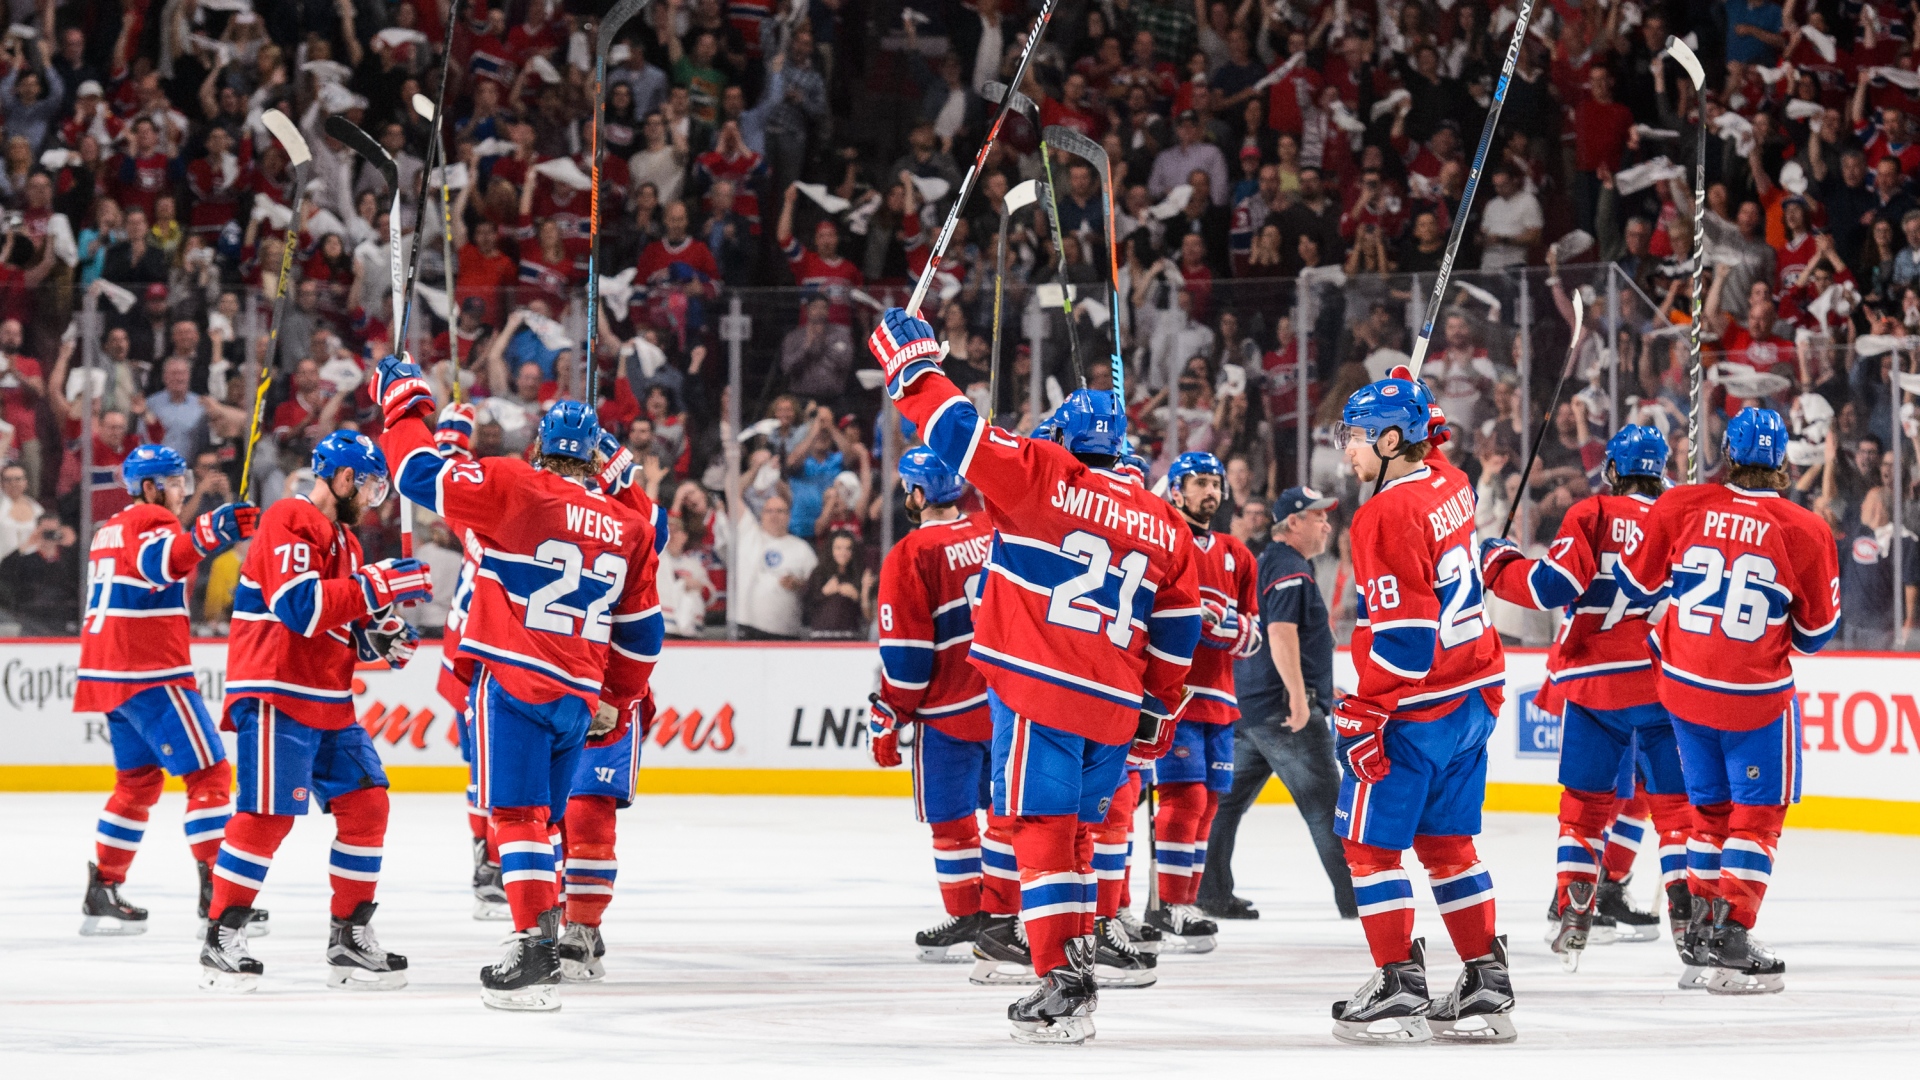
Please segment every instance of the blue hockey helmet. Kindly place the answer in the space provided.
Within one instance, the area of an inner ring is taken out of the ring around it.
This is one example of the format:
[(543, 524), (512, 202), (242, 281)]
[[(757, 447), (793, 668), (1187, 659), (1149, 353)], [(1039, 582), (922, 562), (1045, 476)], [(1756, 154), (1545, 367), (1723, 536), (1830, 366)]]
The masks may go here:
[(555, 455), (590, 462), (599, 440), (600, 430), (594, 411), (583, 402), (561, 401), (550, 408), (542, 419), (539, 429), (540, 451), (541, 455)]
[(1736, 465), (1754, 465), (1772, 469), (1778, 469), (1785, 459), (1790, 434), (1778, 411), (1748, 406), (1729, 422), (1725, 434), (1725, 445), (1729, 460)]
[(1606, 448), (1606, 459), (1618, 477), (1641, 476), (1658, 478), (1663, 475), (1669, 455), (1669, 448), (1665, 438), (1656, 427), (1648, 425), (1628, 425), (1615, 434), (1608, 442)]
[(383, 453), (369, 437), (356, 431), (343, 429), (329, 435), (314, 447), (311, 460), (312, 470), (317, 479), (328, 482), (340, 468), (352, 468), (357, 486), (372, 482), (378, 486), (366, 505), (377, 508), (384, 500), (388, 489), (389, 468)]
[(910, 494), (916, 487), (922, 491), (927, 502), (934, 505), (952, 504), (959, 499), (964, 489), (964, 481), (933, 450), (923, 445), (909, 450), (902, 455), (897, 466), (903, 488)]
[(1178, 456), (1168, 470), (1167, 478), (1170, 490), (1177, 494), (1182, 490), (1185, 479), (1194, 475), (1211, 475), (1224, 477), (1224, 468), (1216, 456), (1207, 451), (1189, 451)]
[(1117, 457), (1126, 451), (1126, 419), (1124, 408), (1111, 391), (1080, 389), (1070, 394), (1055, 415), (1060, 425), (1060, 441), (1074, 454), (1104, 455)]
[(158, 483), (171, 476), (188, 476), (188, 494), (191, 494), (191, 479), (187, 463), (179, 453), (168, 446), (157, 444), (146, 444), (136, 447), (122, 463), (122, 474), (127, 492), (137, 497), (141, 494), (143, 481), (151, 479)]
[(1343, 407), (1342, 424), (1336, 431), (1335, 444), (1343, 447), (1357, 436), (1371, 445), (1389, 429), (1398, 428), (1407, 443), (1418, 443), (1427, 440), (1432, 419), (1432, 400), (1425, 387), (1414, 380), (1390, 377), (1369, 384), (1354, 392)]

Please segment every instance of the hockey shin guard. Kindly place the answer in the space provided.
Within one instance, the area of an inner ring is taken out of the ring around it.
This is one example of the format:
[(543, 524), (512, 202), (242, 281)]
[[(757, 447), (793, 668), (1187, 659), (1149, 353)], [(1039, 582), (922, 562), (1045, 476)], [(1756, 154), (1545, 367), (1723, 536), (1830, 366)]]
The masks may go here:
[(566, 863), (566, 845), (563, 821), (548, 821), (548, 836), (554, 868), (554, 883), (556, 902), (563, 905), (566, 901), (567, 889), (564, 870)]
[(1493, 953), (1495, 933), (1495, 904), (1490, 874), (1479, 861), (1472, 838), (1467, 836), (1416, 836), (1414, 851), (1428, 871), (1435, 900), (1459, 956), (1464, 961), (1482, 958)]
[(973, 813), (965, 817), (943, 822), (931, 823), (932, 838), (936, 878), (946, 912), (954, 917), (976, 914), (981, 908), (982, 877), (982, 853), (977, 818)]
[(1106, 817), (1093, 831), (1093, 849), (1091, 863), (1096, 880), (1096, 915), (1111, 917), (1117, 914), (1123, 906), (1130, 851), (1128, 840), (1132, 819), (1138, 803), (1140, 787), (1137, 773), (1129, 773), (1127, 779), (1115, 791)]
[(990, 915), (1017, 915), (1020, 909), (1020, 870), (1012, 840), (1013, 819), (999, 816), (987, 811), (987, 827), (981, 841), (981, 855), (983, 876), (981, 896), (981, 910)]
[(97, 823), (95, 860), (102, 882), (118, 884), (125, 882), (128, 870), (143, 839), (152, 808), (160, 798), (164, 782), (164, 774), (158, 766), (148, 766), (137, 769), (118, 771), (112, 792)]
[(1042, 975), (1066, 965), (1065, 942), (1081, 933), (1082, 916), (1093, 911), (1093, 892), (1090, 873), (1084, 877), (1076, 868), (1078, 822), (1074, 815), (1021, 816), (1012, 837), (1021, 872), (1021, 914), (1037, 974)]
[(336, 834), (329, 858), (329, 872), (332, 889), (331, 914), (337, 918), (350, 918), (360, 903), (374, 900), (382, 861), (384, 837), (389, 816), (388, 792), (385, 788), (371, 787), (356, 790), (330, 800), (329, 808), (335, 820)]
[(1597, 885), (1601, 869), (1601, 855), (1604, 833), (1615, 814), (1616, 800), (1612, 792), (1594, 792), (1563, 789), (1559, 809), (1560, 832), (1558, 847), (1556, 905), (1566, 904), (1568, 886), (1579, 881)]
[(1720, 886), (1721, 896), (1728, 901), (1731, 919), (1749, 929), (1753, 927), (1769, 884), (1778, 840), (1787, 810), (1787, 805), (1767, 806), (1733, 804), (1729, 820), (1729, 831), (1722, 850)]
[(1687, 842), (1687, 880), (1689, 892), (1695, 897), (1710, 900), (1721, 896), (1722, 850), (1728, 835), (1729, 820), (1733, 807), (1732, 803), (1720, 803), (1707, 806), (1693, 806), (1693, 824)]
[(253, 907), (255, 898), (271, 865), (274, 853), (292, 827), (294, 817), (283, 815), (263, 815), (242, 811), (229, 818), (213, 870), (213, 892), (208, 911), (209, 918), (217, 921), (228, 907)]
[(1191, 881), (1192, 899), (1196, 899), (1204, 876), (1208, 841), (1211, 827), (1219, 805), (1220, 793), (1209, 788), (1206, 792), (1205, 806), (1197, 827), (1194, 848), (1193, 868)]
[(557, 891), (555, 883), (554, 847), (550, 837), (545, 806), (508, 808), (495, 806), (491, 815), (499, 852), (503, 886), (507, 894), (515, 930), (526, 930), (538, 924), (539, 915), (557, 905)]
[(208, 767), (188, 774), (183, 778), (187, 791), (187, 809), (184, 820), (184, 828), (194, 860), (211, 864), (217, 855), (232, 809), (233, 772), (230, 762), (223, 760)]
[(1206, 807), (1206, 792), (1203, 784), (1197, 782), (1159, 783), (1159, 805), (1156, 820), (1155, 852), (1160, 898), (1165, 904), (1191, 904), (1197, 892), (1194, 876), (1194, 850), (1200, 822)]
[(1687, 840), (1692, 822), (1692, 813), (1684, 795), (1650, 794), (1646, 796), (1653, 825), (1659, 836), (1659, 857), (1661, 886), (1668, 896), (1674, 911), (1669, 913), (1683, 920), (1690, 915), (1690, 900), (1683, 905), (1672, 902), (1688, 895), (1687, 890)]
[(1402, 853), (1342, 839), (1351, 872), (1360, 919), (1376, 967), (1407, 961), (1410, 957), (1414, 914), (1410, 880), (1402, 867)]
[(616, 803), (611, 796), (575, 796), (569, 799), (564, 823), (567, 922), (596, 927), (601, 924), (604, 912), (613, 897), (617, 871), (616, 846)]
[(1097, 826), (1075, 820), (1075, 871), (1081, 879), (1083, 900), (1077, 934), (1088, 937), (1094, 933), (1097, 908), (1097, 885), (1092, 863), (1094, 848), (1094, 832)]
[(1648, 795), (1643, 791), (1637, 791), (1635, 797), (1623, 801), (1614, 819), (1605, 834), (1603, 865), (1606, 880), (1622, 881), (1632, 873), (1633, 867), (1650, 827)]

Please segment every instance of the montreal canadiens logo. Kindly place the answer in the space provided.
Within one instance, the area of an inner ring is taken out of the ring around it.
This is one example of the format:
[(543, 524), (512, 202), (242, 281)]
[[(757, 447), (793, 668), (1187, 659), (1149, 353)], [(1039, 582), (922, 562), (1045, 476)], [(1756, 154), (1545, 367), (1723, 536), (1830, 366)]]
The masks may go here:
[(1877, 564), (1880, 560), (1880, 551), (1878, 546), (1872, 538), (1866, 537), (1859, 537), (1854, 541), (1852, 549), (1853, 557), (1856, 563), (1868, 565)]
[(308, 796), (308, 792), (306, 788), (302, 787), (296, 787), (292, 792), (292, 798), (298, 802), (305, 802)]
[(1381, 388), (1381, 396), (1388, 397), (1396, 396), (1398, 392), (1398, 386), (1388, 385)]

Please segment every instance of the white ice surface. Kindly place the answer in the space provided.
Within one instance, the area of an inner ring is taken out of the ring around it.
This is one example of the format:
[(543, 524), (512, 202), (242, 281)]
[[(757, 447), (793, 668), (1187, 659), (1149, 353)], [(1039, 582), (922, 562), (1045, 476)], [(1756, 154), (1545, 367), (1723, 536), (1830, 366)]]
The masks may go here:
[[(1790, 964), (1786, 994), (1735, 1000), (1674, 989), (1679, 964), (1668, 941), (1593, 949), (1578, 975), (1564, 975), (1541, 941), (1556, 829), (1546, 816), (1491, 815), (1481, 845), (1513, 944), (1520, 1042), (1508, 1047), (1346, 1048), (1329, 1038), (1328, 1008), (1370, 974), (1359, 925), (1339, 921), (1297, 815), (1289, 806), (1257, 806), (1240, 834), (1239, 891), (1261, 905), (1262, 920), (1226, 924), (1215, 954), (1165, 958), (1158, 987), (1102, 995), (1096, 1041), (1082, 1048), (1027, 1048), (1010, 1042), (1003, 1009), (1021, 990), (969, 986), (964, 965), (931, 966), (912, 960), (911, 933), (940, 918), (926, 834), (902, 799), (649, 797), (621, 815), (619, 892), (606, 919), (608, 980), (565, 990), (558, 1014), (499, 1014), (479, 1004), (475, 972), (498, 956), (501, 925), (469, 919), (467, 838), (459, 796), (395, 796), (375, 927), (385, 945), (411, 957), (412, 987), (392, 994), (348, 994), (323, 988), (328, 819), (301, 821), (277, 857), (261, 902), (273, 912), (273, 934), (254, 945), (268, 972), (256, 996), (226, 999), (197, 992), (191, 867), (179, 831), (180, 795), (162, 801), (125, 893), (155, 912), (144, 937), (81, 939), (78, 906), (100, 795), (0, 794), (0, 948), (0, 1077), (295, 1078), (556, 1076), (580, 1077), (885, 1075), (1251, 1077), (1646, 1075), (1753, 1075), (1842, 1080), (1835, 1067), (1913, 1076), (1920, 1057), (1920, 951), (1914, 935), (1920, 839), (1790, 830), (1760, 930)], [(1429, 938), (1435, 992), (1450, 984), (1458, 968), (1423, 883), (1416, 930)], [(1652, 853), (1643, 853), (1639, 903), (1652, 902)]]

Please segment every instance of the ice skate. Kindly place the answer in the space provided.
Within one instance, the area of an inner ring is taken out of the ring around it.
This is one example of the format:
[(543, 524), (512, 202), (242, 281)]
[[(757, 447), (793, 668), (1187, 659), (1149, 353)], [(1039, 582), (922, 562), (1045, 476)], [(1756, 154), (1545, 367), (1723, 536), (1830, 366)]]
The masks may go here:
[[(936, 963), (964, 962), (970, 958), (966, 947), (971, 945), (990, 916), (977, 912), (969, 915), (951, 916), (933, 927), (917, 932), (914, 939), (918, 950), (918, 958), (921, 962)], [(957, 946), (962, 948), (958, 953), (952, 952)]]
[(606, 975), (603, 960), (606, 951), (599, 927), (571, 922), (559, 940), (558, 951), (561, 979), (566, 982), (591, 982), (601, 980)]
[(1593, 882), (1575, 881), (1566, 886), (1567, 902), (1559, 907), (1559, 917), (1556, 923), (1550, 924), (1547, 940), (1550, 950), (1559, 957), (1563, 970), (1570, 972), (1577, 971), (1592, 928), (1596, 890)]
[(1351, 999), (1335, 1002), (1332, 1008), (1333, 1034), (1337, 1040), (1356, 1045), (1408, 1045), (1427, 1042), (1433, 1037), (1426, 1015), (1430, 1007), (1424, 964), (1424, 939), (1412, 941), (1409, 960), (1382, 966)]
[[(212, 897), (212, 867), (210, 863), (196, 862), (199, 881), (198, 915), (202, 920), (207, 919)], [(269, 912), (265, 909), (253, 907), (246, 929), (248, 936), (256, 938), (268, 936), (270, 932)]]
[(541, 913), (535, 927), (515, 932), (507, 938), (508, 951), (496, 964), (480, 969), (481, 999), (490, 1008), (512, 1011), (554, 1011), (560, 1008), (559, 986), (561, 979), (558, 946), (562, 909), (557, 906)]
[(1216, 946), (1217, 924), (1201, 915), (1197, 907), (1185, 903), (1149, 909), (1145, 918), (1146, 925), (1159, 929), (1165, 937), (1160, 952), (1185, 953), (1205, 953), (1213, 951)]
[(407, 958), (384, 949), (375, 938), (370, 923), (378, 904), (362, 900), (348, 918), (332, 917), (329, 942), (326, 951), (329, 988), (352, 990), (393, 990), (407, 986)]
[(146, 933), (148, 912), (125, 901), (118, 893), (118, 883), (102, 881), (95, 863), (89, 862), (89, 879), (83, 899), (83, 922), (79, 932), (84, 936), (131, 936)]
[(251, 908), (229, 906), (219, 919), (207, 921), (200, 957), (201, 971), (198, 985), (204, 990), (225, 993), (246, 993), (255, 991), (264, 968), (260, 961), (251, 956), (247, 947), (247, 926), (252, 914)]
[(1034, 992), (1007, 1007), (1013, 1038), (1022, 1043), (1054, 1045), (1077, 1045), (1095, 1037), (1092, 1015), (1098, 1005), (1097, 988), (1093, 972), (1095, 946), (1091, 937), (1069, 939), (1066, 946), (1068, 965), (1048, 972)]
[(1094, 972), (1099, 983), (1111, 989), (1128, 988), (1142, 988), (1153, 985), (1157, 980), (1157, 958), (1152, 955), (1144, 955), (1133, 946), (1124, 929), (1115, 919), (1102, 917), (1096, 919), (1094, 938), (1095, 942)]
[(1751, 935), (1749, 930), (1730, 919), (1728, 902), (1718, 898), (1712, 903), (1713, 921), (1707, 952), (1711, 964), (1705, 988), (1712, 994), (1741, 995), (1776, 993), (1784, 990), (1785, 963)]
[(1628, 878), (1617, 881), (1606, 881), (1599, 885), (1594, 909), (1596, 918), (1605, 917), (1614, 923), (1616, 942), (1647, 942), (1657, 940), (1660, 919), (1657, 914), (1635, 908), (1628, 897), (1626, 886), (1632, 879)]
[(1494, 938), (1493, 951), (1489, 956), (1468, 961), (1450, 993), (1434, 1002), (1428, 1014), (1433, 1036), (1436, 1041), (1458, 1043), (1508, 1043), (1518, 1038), (1510, 1016), (1515, 1004), (1510, 982), (1505, 935)]
[(1144, 955), (1154, 955), (1160, 952), (1164, 936), (1158, 928), (1144, 924), (1128, 909), (1122, 909), (1114, 918), (1125, 931), (1130, 941), (1136, 950)]
[(1033, 962), (1024, 927), (1018, 916), (990, 916), (974, 941), (972, 952), (975, 963), (968, 980), (977, 985), (1031, 985), (1040, 981), (1033, 971)]
[(1252, 902), (1236, 896), (1230, 896), (1225, 904), (1216, 907), (1203, 904), (1199, 905), (1203, 914), (1215, 920), (1257, 920), (1260, 916), (1259, 910)]
[(486, 840), (475, 837), (474, 842), (475, 865), (472, 880), (474, 903), (472, 917), (479, 921), (494, 921), (511, 919), (511, 914), (501, 877), (499, 864), (486, 860)]
[(1691, 914), (1683, 930), (1675, 935), (1676, 949), (1684, 966), (1678, 984), (1681, 989), (1706, 989), (1713, 970), (1710, 958), (1712, 928), (1711, 903), (1704, 897), (1691, 897)]
[[(1597, 900), (1590, 915), (1590, 924), (1586, 943), (1588, 947), (1612, 945), (1617, 939), (1618, 929), (1613, 919), (1599, 912)], [(1550, 900), (1547, 912), (1548, 925), (1544, 939), (1550, 946), (1556, 936), (1561, 916), (1557, 892)]]

